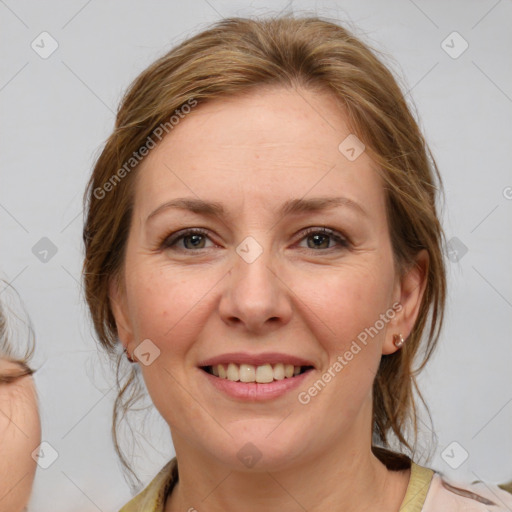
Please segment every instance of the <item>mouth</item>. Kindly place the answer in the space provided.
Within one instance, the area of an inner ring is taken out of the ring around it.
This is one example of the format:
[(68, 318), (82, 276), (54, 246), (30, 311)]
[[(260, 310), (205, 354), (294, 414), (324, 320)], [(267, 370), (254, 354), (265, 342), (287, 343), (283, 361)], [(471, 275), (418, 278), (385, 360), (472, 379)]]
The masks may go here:
[(220, 379), (224, 379), (232, 382), (251, 383), (266, 384), (287, 379), (292, 379), (308, 372), (315, 368), (311, 365), (297, 365), (281, 363), (277, 363), (273, 364), (267, 363), (257, 365), (231, 362), (229, 363), (200, 366), (200, 369), (209, 374)]
[(222, 395), (238, 401), (262, 402), (286, 397), (295, 389), (304, 385), (316, 369), (312, 361), (289, 354), (274, 352), (268, 352), (257, 354), (253, 354), (246, 352), (234, 352), (220, 355), (201, 361), (197, 364), (198, 369), (205, 378), (205, 382)]

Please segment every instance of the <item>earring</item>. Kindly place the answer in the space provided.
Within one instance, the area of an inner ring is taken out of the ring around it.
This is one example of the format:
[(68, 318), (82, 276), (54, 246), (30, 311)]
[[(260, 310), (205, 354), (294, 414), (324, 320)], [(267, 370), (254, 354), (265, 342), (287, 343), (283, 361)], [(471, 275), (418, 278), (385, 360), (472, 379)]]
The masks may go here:
[(393, 340), (394, 343), (397, 348), (401, 348), (404, 345), (405, 341), (402, 335), (403, 334), (395, 334)]
[(125, 354), (127, 358), (130, 363), (134, 363), (135, 361), (129, 353), (126, 347), (125, 349), (124, 347), (123, 351)]

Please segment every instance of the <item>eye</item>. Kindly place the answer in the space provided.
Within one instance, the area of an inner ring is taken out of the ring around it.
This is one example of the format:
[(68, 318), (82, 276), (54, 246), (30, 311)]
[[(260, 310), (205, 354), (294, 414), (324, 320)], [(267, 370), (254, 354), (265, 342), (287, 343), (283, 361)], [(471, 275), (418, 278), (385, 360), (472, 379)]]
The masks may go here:
[(176, 247), (179, 250), (187, 250), (202, 249), (209, 248), (204, 245), (207, 239), (209, 239), (207, 235), (207, 231), (197, 228), (179, 231), (164, 239), (161, 245), (162, 248), (172, 248)]
[[(331, 229), (324, 227), (320, 228), (315, 227), (307, 229), (303, 234), (303, 238), (300, 240), (307, 240), (307, 248), (315, 250), (318, 249), (334, 249), (333, 245), (338, 245), (338, 248), (348, 248), (350, 244), (340, 233)], [(330, 243), (334, 240), (334, 244)]]
[[(208, 231), (200, 228), (191, 228), (174, 233), (162, 240), (161, 245), (161, 249), (170, 249), (190, 251), (210, 248), (214, 246), (205, 246), (207, 240), (211, 241), (208, 235)], [(350, 244), (339, 232), (325, 227), (314, 227), (306, 229), (300, 241), (307, 240), (307, 245), (306, 249), (318, 250), (319, 249), (329, 250), (336, 249), (336, 244), (340, 248), (348, 248)]]

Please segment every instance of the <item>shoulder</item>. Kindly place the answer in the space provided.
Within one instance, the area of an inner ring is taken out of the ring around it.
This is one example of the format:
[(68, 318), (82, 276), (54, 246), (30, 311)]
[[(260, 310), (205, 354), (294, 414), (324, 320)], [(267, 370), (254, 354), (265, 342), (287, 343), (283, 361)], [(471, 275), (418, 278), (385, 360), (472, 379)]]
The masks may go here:
[(166, 464), (147, 486), (143, 491), (138, 494), (128, 503), (118, 512), (163, 512), (166, 498), (177, 480), (177, 463), (175, 457), (170, 462)]
[(470, 483), (453, 480), (446, 477), (438, 472), (434, 472), (425, 500), (422, 512), (437, 512), (446, 510), (452, 512), (460, 511), (469, 512), (509, 512), (512, 508), (512, 494), (502, 489), (496, 485), (480, 481)]

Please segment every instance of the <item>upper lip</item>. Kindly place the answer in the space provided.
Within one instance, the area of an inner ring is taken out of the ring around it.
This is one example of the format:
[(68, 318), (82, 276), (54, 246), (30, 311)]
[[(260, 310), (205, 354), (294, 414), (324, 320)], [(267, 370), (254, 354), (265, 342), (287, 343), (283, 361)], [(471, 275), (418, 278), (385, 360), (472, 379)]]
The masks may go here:
[(198, 367), (213, 366), (220, 364), (226, 365), (230, 363), (241, 364), (248, 364), (256, 366), (267, 364), (275, 364), (280, 363), (287, 364), (291, 364), (295, 366), (314, 366), (312, 362), (302, 358), (288, 354), (272, 352), (273, 353), (268, 353), (252, 354), (240, 352), (222, 354), (202, 361), (198, 363)]

